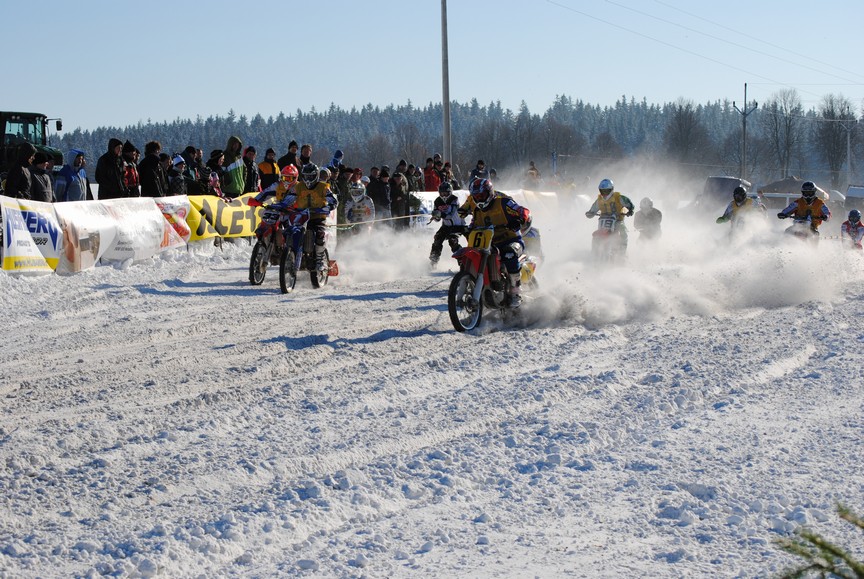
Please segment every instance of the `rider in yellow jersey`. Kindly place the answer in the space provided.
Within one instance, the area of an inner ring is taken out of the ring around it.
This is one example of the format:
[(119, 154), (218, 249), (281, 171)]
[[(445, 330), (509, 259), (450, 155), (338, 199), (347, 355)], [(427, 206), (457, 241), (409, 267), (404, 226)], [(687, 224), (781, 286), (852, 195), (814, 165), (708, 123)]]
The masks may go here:
[(324, 258), (326, 237), (325, 221), (330, 212), (339, 204), (328, 183), (320, 181), (320, 170), (314, 163), (308, 163), (301, 169), (301, 181), (294, 187), (293, 196), (286, 196), (285, 202), (294, 204), (297, 210), (309, 210), (309, 220), (307, 227), (315, 231), (315, 244), (316, 266), (319, 271), (325, 271), (329, 266)]
[[(623, 194), (614, 191), (614, 183), (609, 179), (603, 179), (598, 186), (599, 192), (598, 196), (589, 210), (585, 214), (587, 218), (592, 218), (599, 214), (604, 215), (613, 215), (618, 222), (617, 230), (619, 232), (622, 248), (625, 252), (628, 240), (627, 229), (623, 221), (626, 215), (628, 217), (634, 214), (635, 207), (631, 200)], [(625, 207), (628, 211), (626, 214), (621, 212)]]
[(280, 202), (288, 196), (294, 196), (294, 189), (297, 183), (299, 173), (297, 169), (294, 165), (288, 165), (280, 171), (280, 179), (266, 188), (254, 197), (248, 200), (248, 205), (253, 207), (262, 206), (264, 202), (270, 197), (275, 196), (276, 202)]
[(737, 186), (733, 192), (733, 199), (727, 207), (723, 215), (716, 219), (716, 223), (721, 224), (731, 220), (733, 228), (753, 215), (763, 216), (766, 210), (765, 206), (758, 200), (747, 196), (747, 191), (743, 186)]
[(498, 250), (511, 282), (510, 291), (510, 307), (518, 308), (522, 302), (520, 285), (521, 281), (519, 258), (523, 252), (524, 246), (520, 230), (529, 214), (527, 209), (519, 205), (510, 197), (494, 189), (489, 179), (475, 178), (471, 183), (469, 188), (470, 198), (460, 207), (459, 212), (471, 213), (472, 217), (471, 228), (483, 225), (492, 225), (494, 229), (492, 244)]

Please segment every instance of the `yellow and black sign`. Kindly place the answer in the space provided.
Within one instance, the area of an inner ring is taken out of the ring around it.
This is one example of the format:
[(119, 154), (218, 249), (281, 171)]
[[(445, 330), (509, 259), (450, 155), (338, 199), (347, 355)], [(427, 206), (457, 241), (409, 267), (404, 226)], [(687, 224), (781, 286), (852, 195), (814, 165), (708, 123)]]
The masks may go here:
[(191, 241), (217, 237), (246, 237), (254, 235), (255, 230), (260, 222), (259, 207), (250, 207), (247, 203), (249, 198), (255, 197), (253, 192), (227, 202), (220, 197), (209, 195), (189, 195), (191, 210), (186, 220), (192, 230)]

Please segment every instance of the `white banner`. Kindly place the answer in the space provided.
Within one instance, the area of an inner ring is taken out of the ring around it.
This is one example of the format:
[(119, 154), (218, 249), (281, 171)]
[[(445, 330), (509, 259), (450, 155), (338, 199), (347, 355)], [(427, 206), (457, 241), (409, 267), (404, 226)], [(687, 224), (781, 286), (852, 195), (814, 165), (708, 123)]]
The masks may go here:
[(103, 202), (85, 201), (54, 203), (54, 209), (64, 235), (64, 244), (56, 270), (60, 274), (77, 272), (92, 268), (114, 241), (117, 236), (117, 222)]
[(122, 262), (128, 260), (139, 261), (152, 257), (161, 252), (163, 239), (166, 234), (167, 224), (161, 212), (152, 198), (142, 198), (113, 199), (100, 202), (114, 219), (117, 227), (117, 235), (101, 257), (107, 260), (118, 261)]

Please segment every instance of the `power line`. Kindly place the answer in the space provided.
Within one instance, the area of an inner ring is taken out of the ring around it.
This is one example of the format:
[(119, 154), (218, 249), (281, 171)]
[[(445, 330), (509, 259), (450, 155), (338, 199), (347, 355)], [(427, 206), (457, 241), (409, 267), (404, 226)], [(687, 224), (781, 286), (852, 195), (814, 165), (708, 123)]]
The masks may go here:
[(653, 0), (657, 3), (712, 25), (745, 37), (752, 41), (758, 42), (790, 53), (798, 57), (806, 59), (821, 65), (830, 67), (845, 73), (854, 75), (860, 78), (864, 78), (861, 74), (815, 59), (807, 55), (796, 52), (789, 49), (758, 38), (754, 38), (744, 33), (729, 27), (676, 7), (661, 0)]
[[(638, 31), (616, 24), (612, 22), (584, 12), (552, 0), (545, 0), (550, 4), (600, 22), (612, 27), (622, 30), (674, 49), (711, 62), (727, 68), (789, 88), (795, 88), (794, 86), (783, 83), (765, 76), (718, 60), (650, 36)], [(802, 91), (817, 97), (822, 96), (808, 91)]]
[(833, 74), (824, 70), (791, 61), (726, 39), (688, 27), (654, 15), (627, 6), (611, 0), (605, 0), (608, 3), (633, 12), (697, 34), (740, 48), (783, 62), (801, 67), (813, 71), (829, 75), (842, 80), (852, 83), (853, 80)]
[(816, 115), (820, 114), (816, 111), (813, 111), (814, 116), (797, 115), (789, 113), (779, 112), (774, 112), (769, 109), (762, 108), (759, 114), (790, 118), (795, 118), (805, 120), (812, 122), (849, 122), (856, 123), (858, 122), (857, 118), (831, 119), (827, 119)]

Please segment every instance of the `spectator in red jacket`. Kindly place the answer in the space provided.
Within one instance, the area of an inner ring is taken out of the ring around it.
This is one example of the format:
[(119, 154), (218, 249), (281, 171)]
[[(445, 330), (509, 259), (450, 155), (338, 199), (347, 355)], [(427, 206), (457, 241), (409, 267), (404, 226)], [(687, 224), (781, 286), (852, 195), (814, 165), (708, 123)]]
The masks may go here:
[(123, 169), (124, 181), (127, 193), (126, 197), (141, 197), (140, 184), (140, 179), (137, 168), (138, 160), (140, 152), (128, 139), (124, 144), (122, 148)]
[(432, 191), (437, 192), (441, 183), (441, 178), (439, 172), (435, 167), (433, 157), (426, 158), (426, 165), (423, 170), (425, 191)]

